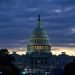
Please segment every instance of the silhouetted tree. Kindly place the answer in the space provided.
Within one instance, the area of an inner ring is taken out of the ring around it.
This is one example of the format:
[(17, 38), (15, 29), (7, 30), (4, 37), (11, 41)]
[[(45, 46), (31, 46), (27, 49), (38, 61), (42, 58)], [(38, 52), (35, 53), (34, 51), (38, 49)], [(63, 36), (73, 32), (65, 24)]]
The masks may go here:
[(75, 61), (74, 61), (70, 63), (66, 65), (65, 64), (64, 71), (64, 75), (75, 75)]
[(1, 49), (0, 52), (0, 73), (3, 73), (0, 75), (19, 75), (20, 71), (19, 70), (13, 63), (15, 60), (14, 59), (9, 53), (7, 49)]

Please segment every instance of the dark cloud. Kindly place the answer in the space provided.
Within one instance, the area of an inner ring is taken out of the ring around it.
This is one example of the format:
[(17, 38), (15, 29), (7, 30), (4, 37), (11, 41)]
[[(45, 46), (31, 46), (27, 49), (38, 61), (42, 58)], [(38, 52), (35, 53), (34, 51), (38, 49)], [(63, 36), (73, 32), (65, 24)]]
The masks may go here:
[(0, 0), (0, 46), (1, 48), (6, 47), (22, 47), (26, 46), (27, 43), (30, 35), (32, 31), (35, 27), (37, 23), (37, 17), (39, 13), (41, 15), (42, 23), (43, 27), (47, 30), (50, 40), (50, 43), (55, 46), (75, 46), (75, 38), (74, 40), (75, 36), (75, 1), (73, 0)]

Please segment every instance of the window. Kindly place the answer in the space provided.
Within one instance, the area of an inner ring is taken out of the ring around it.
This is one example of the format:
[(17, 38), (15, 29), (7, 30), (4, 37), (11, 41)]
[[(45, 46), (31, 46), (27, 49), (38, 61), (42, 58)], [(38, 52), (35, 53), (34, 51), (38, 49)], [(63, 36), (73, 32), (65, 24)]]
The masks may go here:
[(38, 45), (37, 47), (38, 51), (40, 49)]
[(44, 49), (42, 45), (41, 47), (42, 51)]

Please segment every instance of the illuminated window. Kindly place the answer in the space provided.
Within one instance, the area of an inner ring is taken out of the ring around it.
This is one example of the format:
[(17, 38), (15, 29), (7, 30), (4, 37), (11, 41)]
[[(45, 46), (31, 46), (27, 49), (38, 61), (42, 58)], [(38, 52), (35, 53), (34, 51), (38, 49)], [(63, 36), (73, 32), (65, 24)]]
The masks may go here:
[(36, 49), (36, 46), (34, 45), (33, 49)]
[(42, 51), (43, 50), (43, 46), (41, 46)]
[(37, 49), (39, 49), (39, 46), (37, 46)]
[(39, 46), (40, 51), (41, 50), (41, 46)]
[(39, 50), (42, 49), (42, 46), (33, 46), (36, 48), (33, 48)]

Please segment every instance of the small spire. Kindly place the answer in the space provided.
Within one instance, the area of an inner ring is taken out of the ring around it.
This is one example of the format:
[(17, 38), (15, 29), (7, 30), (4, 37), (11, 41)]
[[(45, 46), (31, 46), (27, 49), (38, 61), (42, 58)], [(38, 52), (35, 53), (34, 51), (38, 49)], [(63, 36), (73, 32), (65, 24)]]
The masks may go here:
[(38, 16), (38, 27), (40, 27), (40, 13)]
[(38, 22), (40, 22), (40, 15), (38, 15)]

